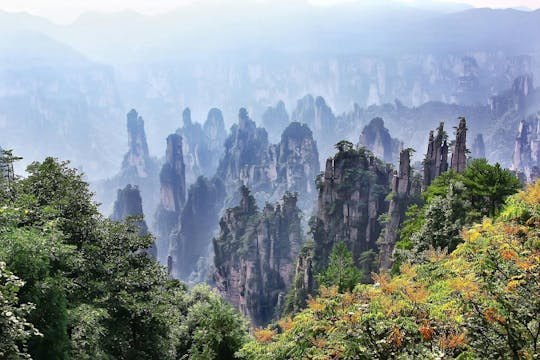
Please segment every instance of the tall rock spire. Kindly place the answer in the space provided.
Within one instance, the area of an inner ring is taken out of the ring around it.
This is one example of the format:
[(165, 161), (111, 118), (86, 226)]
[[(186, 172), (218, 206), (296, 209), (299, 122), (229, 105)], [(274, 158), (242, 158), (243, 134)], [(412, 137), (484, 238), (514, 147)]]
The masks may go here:
[(438, 128), (436, 137), (434, 137), (434, 132), (430, 130), (428, 148), (424, 162), (424, 187), (427, 188), (435, 178), (444, 172), (448, 170), (448, 161), (447, 163), (448, 151), (447, 136), (444, 130), (444, 122), (441, 122)]
[(122, 166), (123, 169), (134, 168), (138, 177), (148, 177), (148, 172), (149, 152), (144, 127), (144, 120), (138, 114), (136, 110), (132, 109), (127, 115), (128, 146), (129, 148), (124, 158)]
[(185, 168), (182, 149), (182, 137), (177, 134), (170, 134), (167, 139), (166, 160), (161, 170), (160, 176), (161, 186), (161, 203), (165, 209), (170, 211), (179, 212), (185, 203), (186, 190), (185, 175)]
[(466, 121), (464, 117), (459, 118), (460, 121), (456, 131), (456, 137), (452, 154), (451, 163), (451, 169), (456, 172), (460, 173), (464, 171), (467, 165), (467, 156), (466, 137), (467, 129), (466, 125)]

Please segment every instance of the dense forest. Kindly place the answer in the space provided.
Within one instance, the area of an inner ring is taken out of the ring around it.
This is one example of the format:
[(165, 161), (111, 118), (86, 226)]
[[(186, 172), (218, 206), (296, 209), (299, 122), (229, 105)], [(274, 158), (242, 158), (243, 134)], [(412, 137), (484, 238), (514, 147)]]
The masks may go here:
[[(241, 314), (205, 284), (189, 288), (171, 276), (149, 253), (155, 239), (142, 228), (140, 217), (128, 217), (123, 222), (103, 218), (81, 173), (53, 157), (30, 165), (24, 178), (14, 174), (13, 165), (19, 158), (10, 151), (2, 151), (0, 226), (0, 359), (366, 359), (415, 358), (436, 359), (535, 358), (539, 355), (540, 279), (540, 181), (524, 188), (511, 172), (481, 159), (471, 160), (462, 172), (447, 170), (421, 192), (406, 199), (407, 211), (400, 227), (391, 267), (386, 269), (365, 265), (365, 254), (350, 244), (333, 238), (326, 261), (314, 260), (312, 285), (308, 288), (302, 286), (302, 260), (322, 243), (316, 239), (324, 233), (314, 233), (315, 243), (308, 241), (297, 252), (295, 277), (276, 321), (265, 327), (251, 327)], [(231, 210), (229, 217), (242, 216), (255, 230), (276, 221), (291, 220), (296, 208), (294, 195), (289, 194), (282, 205), (258, 213), (255, 201), (245, 186), (240, 206)], [(375, 188), (375, 202), (381, 195), (391, 202), (400, 195), (394, 192), (381, 193), (374, 176), (381, 165), (357, 167), (370, 157), (368, 150), (354, 148), (350, 143), (340, 142), (333, 162), (337, 168), (343, 162), (354, 164), (360, 173), (346, 173), (346, 178)], [(341, 196), (350, 192), (351, 183), (343, 183), (330, 190)], [(235, 256), (240, 258), (251, 249), (249, 242)], [(276, 229), (277, 234), (293, 229), (288, 225)], [(319, 221), (336, 210), (322, 211)], [(324, 192), (325, 182), (319, 178), (319, 191)], [(238, 236), (241, 246), (247, 235)], [(215, 241), (227, 241), (226, 235)]]

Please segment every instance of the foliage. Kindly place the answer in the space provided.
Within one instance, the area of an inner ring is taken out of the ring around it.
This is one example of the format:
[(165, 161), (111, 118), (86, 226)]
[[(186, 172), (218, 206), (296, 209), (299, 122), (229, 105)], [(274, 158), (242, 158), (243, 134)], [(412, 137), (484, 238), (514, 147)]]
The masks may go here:
[(329, 265), (315, 277), (319, 285), (327, 287), (333, 286), (337, 286), (339, 292), (351, 291), (362, 279), (362, 272), (354, 265), (351, 252), (348, 249), (345, 243), (339, 242), (334, 247), (330, 255)]
[[(43, 162), (30, 164), (27, 179), (13, 179), (13, 197), (0, 197), (0, 260), (2, 264), (1, 294), (6, 300), (1, 302), (0, 320), (2, 324), (0, 342), (1, 359), (29, 356), (36, 359), (172, 359), (191, 358), (197, 354), (201, 358), (233, 358), (234, 352), (240, 348), (246, 335), (245, 327), (239, 315), (214, 295), (200, 290), (188, 291), (184, 285), (169, 279), (165, 270), (144, 251), (153, 243), (152, 236), (141, 234), (135, 218), (122, 222), (114, 222), (101, 216), (86, 183), (79, 172), (70, 168), (68, 163), (48, 158)], [(44, 335), (39, 336), (34, 327)], [(191, 346), (183, 346), (187, 341)]]
[(33, 325), (27, 321), (26, 317), (33, 308), (33, 304), (19, 302), (18, 294), (24, 282), (7, 269), (5, 262), (0, 262), (0, 358), (5, 359), (19, 359), (30, 358), (26, 348), (26, 344), (29, 338), (40, 335)]
[(426, 252), (426, 260), (420, 264), (402, 263), (399, 275), (393, 276), (385, 273), (374, 276), (375, 285), (359, 285), (351, 292), (340, 293), (337, 287), (322, 288), (320, 297), (309, 300), (309, 307), (294, 317), (281, 320), (276, 329), (270, 328), (255, 333), (255, 340), (246, 344), (239, 354), (246, 359), (438, 359), (533, 359), (539, 357), (540, 279), (540, 181), (525, 191), (511, 197), (497, 220), (487, 219), (470, 227), (462, 233), (462, 241), (451, 254), (433, 249)]

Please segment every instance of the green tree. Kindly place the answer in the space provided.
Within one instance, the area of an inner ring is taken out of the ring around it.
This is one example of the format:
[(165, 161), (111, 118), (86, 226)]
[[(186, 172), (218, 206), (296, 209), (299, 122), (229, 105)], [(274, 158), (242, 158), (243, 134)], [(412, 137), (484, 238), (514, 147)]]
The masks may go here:
[(8, 360), (23, 359), (30, 357), (27, 351), (26, 345), (29, 338), (40, 334), (26, 318), (33, 308), (32, 304), (21, 302), (17, 295), (24, 284), (25, 283), (7, 269), (5, 263), (0, 261), (0, 358)]
[(337, 286), (339, 292), (351, 291), (356, 285), (362, 281), (363, 273), (354, 264), (351, 253), (344, 242), (339, 242), (334, 247), (330, 255), (329, 264), (326, 269), (325, 269), (316, 276), (317, 282), (322, 286), (328, 287)]

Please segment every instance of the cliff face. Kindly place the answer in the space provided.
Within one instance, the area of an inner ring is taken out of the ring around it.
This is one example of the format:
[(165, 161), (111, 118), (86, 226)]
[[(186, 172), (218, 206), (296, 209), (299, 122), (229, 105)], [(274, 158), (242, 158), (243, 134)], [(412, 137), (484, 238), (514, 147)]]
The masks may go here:
[(437, 134), (435, 137), (433, 131), (430, 131), (427, 153), (423, 163), (424, 169), (424, 188), (427, 188), (437, 176), (448, 170), (448, 145), (447, 140), (448, 136), (444, 130), (444, 123), (441, 122), (437, 130)]
[(314, 198), (316, 192), (314, 180), (319, 173), (320, 169), (319, 162), (319, 156), (316, 143), (314, 139), (311, 131), (307, 125), (293, 122), (282, 132), (281, 140), (277, 147), (277, 177), (276, 181), (278, 189), (281, 185), (284, 189), (277, 191), (282, 194), (286, 191), (297, 192), (301, 195), (301, 199), (308, 201)]
[(360, 136), (359, 143), (359, 147), (365, 147), (374, 153), (374, 155), (388, 163), (396, 163), (401, 144), (398, 140), (391, 137), (389, 131), (385, 128), (383, 118), (377, 117), (371, 120), (369, 124), (364, 127)]
[(211, 108), (208, 113), (207, 118), (203, 126), (203, 130), (205, 134), (209, 150), (212, 154), (212, 158), (210, 162), (207, 166), (207, 170), (210, 173), (205, 175), (207, 176), (215, 174), (221, 154), (223, 150), (224, 143), (227, 136), (227, 132), (221, 110), (215, 108)]
[[(137, 226), (139, 227), (141, 235), (148, 235), (148, 228), (144, 218), (141, 195), (137, 186), (128, 185), (123, 189), (118, 189), (116, 200), (114, 204), (114, 209), (110, 219), (117, 221), (121, 221), (125, 220), (129, 217), (141, 217), (137, 222)], [(157, 250), (155, 244), (146, 251), (153, 257), (156, 258), (157, 254)]]
[(290, 121), (289, 116), (286, 110), (285, 105), (283, 101), (279, 101), (274, 107), (268, 107), (265, 111), (262, 116), (262, 123), (265, 129), (267, 130), (272, 141), (277, 141), (283, 129), (286, 128)]
[(286, 293), (289, 287), (294, 269), (294, 263), (302, 241), (302, 232), (300, 222), (300, 211), (296, 205), (296, 196), (289, 194), (284, 195), (282, 202), (274, 205), (267, 204), (263, 210), (259, 211), (247, 187), (242, 187), (240, 205), (234, 208), (227, 209), (220, 221), (220, 233), (213, 241), (215, 255), (214, 262), (215, 267), (214, 278), (217, 287), (222, 296), (237, 308), (241, 313), (250, 318), (252, 323), (257, 326), (265, 325), (278, 315)]
[(116, 189), (124, 187), (129, 184), (138, 186), (143, 200), (143, 204), (144, 212), (148, 214), (154, 212), (158, 204), (158, 198), (153, 195), (159, 191), (159, 182), (158, 178), (159, 170), (158, 161), (149, 155), (149, 153), (144, 126), (144, 121), (135, 110), (131, 110), (127, 115), (128, 152), (124, 156), (120, 172), (114, 177), (95, 184), (98, 202), (102, 203), (101, 210), (105, 213), (111, 213), (113, 204), (111, 199), (114, 199)]
[(125, 154), (122, 166), (123, 171), (128, 172), (132, 172), (137, 176), (143, 178), (148, 177), (149, 173), (149, 152), (144, 127), (144, 121), (133, 108), (127, 115), (128, 148), (128, 152)]
[(271, 163), (274, 161), (272, 152), (269, 149), (268, 135), (265, 129), (257, 127), (254, 121), (250, 119), (246, 110), (243, 107), (239, 112), (239, 122), (231, 128), (231, 133), (225, 141), (225, 153), (220, 162), (217, 173), (220, 178), (229, 186), (236, 187), (240, 184), (247, 185), (255, 191), (265, 191), (269, 192), (271, 189), (271, 179), (275, 177), (276, 173), (271, 171)]
[(451, 162), (451, 169), (456, 172), (460, 173), (464, 171), (467, 165), (467, 156), (466, 137), (467, 131), (466, 122), (465, 118), (461, 117), (459, 124), (456, 130), (456, 136), (452, 153)]
[(167, 137), (166, 157), (160, 173), (160, 181), (161, 185), (160, 194), (160, 204), (156, 212), (155, 218), (156, 220), (155, 229), (158, 240), (158, 258), (163, 264), (167, 260), (170, 244), (170, 234), (173, 229), (178, 223), (180, 214), (184, 205), (186, 193), (185, 168), (183, 157), (182, 138), (179, 134), (172, 134)]
[(179, 226), (172, 232), (170, 253), (172, 276), (195, 283), (208, 280), (207, 273), (211, 251), (212, 235), (218, 227), (219, 214), (226, 194), (224, 184), (217, 178), (210, 180), (200, 176), (195, 183), (191, 185), (188, 194), (188, 198), (181, 215)]
[(491, 110), (495, 117), (499, 117), (508, 112), (518, 112), (523, 110), (527, 107), (529, 98), (535, 90), (533, 80), (533, 74), (525, 74), (515, 78), (510, 90), (505, 91), (498, 95), (492, 97), (489, 102)]
[(379, 269), (390, 269), (392, 265), (393, 261), (392, 257), (395, 244), (399, 239), (398, 230), (403, 220), (408, 206), (411, 189), (411, 169), (410, 165), (411, 149), (403, 149), (400, 154), (399, 169), (394, 172), (391, 182), (392, 193), (388, 211), (388, 217), (383, 236), (381, 241), (379, 241)]
[(365, 252), (376, 251), (376, 241), (381, 230), (381, 226), (377, 218), (388, 210), (385, 198), (389, 191), (390, 168), (377, 159), (365, 149), (354, 149), (351, 143), (341, 142), (337, 144), (338, 152), (334, 157), (327, 160), (325, 172), (318, 178), (318, 212), (311, 224), (311, 229), (314, 239), (314, 260), (317, 270), (327, 265), (330, 252), (337, 242), (344, 242), (351, 251), (356, 265), (360, 265), (360, 259)]
[(540, 177), (540, 114), (529, 117), (528, 121), (522, 120), (519, 125), (518, 134), (515, 141), (511, 170), (517, 172), (520, 178), (527, 182), (533, 182)]
[(475, 159), (484, 158), (486, 158), (485, 144), (484, 142), (483, 135), (481, 134), (477, 134), (473, 141), (471, 148), (471, 157)]

